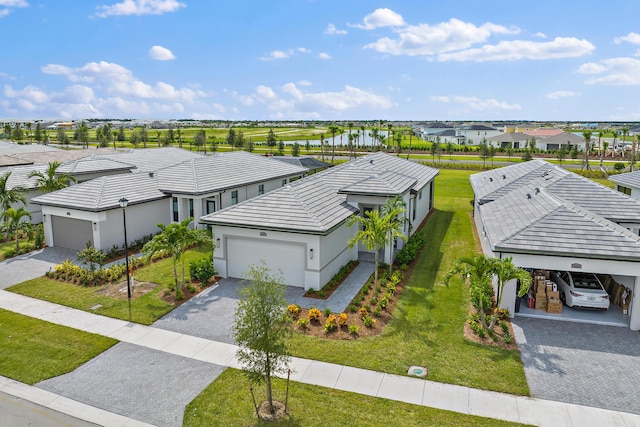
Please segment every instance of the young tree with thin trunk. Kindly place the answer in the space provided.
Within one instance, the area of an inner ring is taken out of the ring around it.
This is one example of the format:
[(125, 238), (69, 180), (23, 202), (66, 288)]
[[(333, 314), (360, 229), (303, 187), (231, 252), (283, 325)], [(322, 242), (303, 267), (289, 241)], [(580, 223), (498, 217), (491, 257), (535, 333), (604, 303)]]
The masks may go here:
[(584, 161), (583, 162), (582, 168), (590, 171), (589, 157), (591, 146), (591, 142), (592, 132), (590, 131), (585, 131), (582, 133), (585, 141)]
[(33, 237), (33, 227), (31, 223), (27, 221), (22, 221), (23, 218), (31, 218), (31, 214), (27, 210), (22, 207), (18, 208), (19, 209), (10, 208), (2, 212), (2, 219), (3, 221), (2, 226), (7, 236), (13, 236), (15, 240), (15, 248), (16, 254), (19, 250), (19, 239), (26, 233), (30, 241)]
[(332, 154), (331, 159), (332, 163), (334, 161), (335, 151), (335, 136), (337, 132), (338, 134), (339, 128), (334, 124), (330, 126), (329, 127), (329, 131), (331, 132), (332, 136)]
[(240, 297), (234, 318), (234, 338), (239, 347), (236, 354), (243, 371), (251, 383), (258, 384), (266, 383), (267, 409), (272, 415), (275, 411), (271, 380), (274, 375), (287, 373), (291, 360), (287, 344), (291, 331), (286, 309), (285, 288), (281, 274), (272, 275), (263, 262), (259, 266), (251, 265), (245, 276), (247, 285), (240, 290)]
[[(514, 265), (511, 257), (507, 257), (502, 259), (497, 259), (494, 266), (494, 271), (497, 281), (497, 294), (496, 311), (500, 309), (504, 288), (507, 283), (512, 280), (517, 280), (521, 283), (517, 297), (521, 297), (527, 294), (532, 283), (532, 277), (530, 273), (523, 269)], [(494, 315), (488, 328), (489, 331), (492, 331), (496, 324), (499, 316), (494, 311)]]
[[(402, 231), (405, 220), (404, 214), (406, 210), (406, 205), (401, 195), (397, 195), (395, 198), (387, 200), (385, 204), (381, 208), (381, 213), (386, 216), (389, 224), (387, 232), (387, 240), (391, 252), (393, 251), (394, 243), (395, 239), (400, 239), (405, 242), (409, 239)], [(393, 257), (393, 253), (391, 253), (391, 259), (389, 266), (389, 274), (392, 274)]]

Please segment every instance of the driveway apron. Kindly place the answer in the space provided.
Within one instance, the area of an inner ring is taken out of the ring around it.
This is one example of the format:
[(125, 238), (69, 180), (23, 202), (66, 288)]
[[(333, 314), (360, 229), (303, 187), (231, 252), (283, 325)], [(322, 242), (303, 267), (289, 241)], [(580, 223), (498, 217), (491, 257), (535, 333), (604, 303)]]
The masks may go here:
[(530, 390), (533, 397), (631, 413), (640, 414), (640, 401), (637, 394), (637, 386), (640, 382), (640, 334), (627, 328), (516, 317), (513, 321), (514, 329)]
[(5, 260), (0, 262), (0, 289), (5, 289), (13, 285), (42, 276), (57, 265), (63, 262), (67, 259), (74, 261), (76, 260), (76, 250), (54, 247), (48, 247), (40, 250), (33, 251), (29, 253)]

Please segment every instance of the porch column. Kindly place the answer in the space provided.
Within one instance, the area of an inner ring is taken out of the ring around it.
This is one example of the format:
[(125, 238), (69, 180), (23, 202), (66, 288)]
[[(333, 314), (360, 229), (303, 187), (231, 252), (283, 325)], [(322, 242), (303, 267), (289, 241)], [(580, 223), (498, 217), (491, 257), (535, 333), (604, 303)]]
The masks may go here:
[(640, 286), (638, 285), (640, 282), (640, 277), (635, 276), (635, 283), (632, 292), (633, 292), (632, 299), (630, 307), (630, 329), (636, 331), (640, 330)]

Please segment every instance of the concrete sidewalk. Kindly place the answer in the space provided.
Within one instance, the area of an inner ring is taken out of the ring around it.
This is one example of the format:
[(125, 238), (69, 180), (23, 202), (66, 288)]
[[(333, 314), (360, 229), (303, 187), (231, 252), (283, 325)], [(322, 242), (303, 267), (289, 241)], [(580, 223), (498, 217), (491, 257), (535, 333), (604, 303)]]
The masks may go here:
[[(293, 357), (292, 364), (294, 381), (347, 391), (467, 414), (541, 426), (625, 426), (640, 426), (640, 415), (499, 393), (419, 379)], [(238, 346), (109, 318), (0, 290), (0, 307), (29, 316), (78, 329), (111, 337), (121, 341), (217, 365), (239, 368), (235, 355)], [(23, 395), (24, 399), (31, 400)]]

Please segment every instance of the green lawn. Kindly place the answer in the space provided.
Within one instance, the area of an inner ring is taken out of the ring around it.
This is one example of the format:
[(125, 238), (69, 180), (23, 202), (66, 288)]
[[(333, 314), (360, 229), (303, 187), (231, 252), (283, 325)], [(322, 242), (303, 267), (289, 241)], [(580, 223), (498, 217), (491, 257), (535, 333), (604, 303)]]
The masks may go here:
[(519, 352), (481, 346), (465, 340), (463, 336), (463, 326), (467, 317), (469, 300), (468, 290), (458, 279), (452, 280), (449, 288), (442, 285), (442, 278), (458, 257), (473, 254), (476, 250), (470, 218), (472, 193), (468, 178), (472, 171), (442, 170), (436, 181), (435, 210), (423, 230), (427, 236), (427, 243), (413, 270), (412, 275), (402, 294), (391, 321), (380, 336), (345, 341), (329, 340), (298, 334), (291, 339), (291, 349), (295, 356), (403, 375), (411, 365), (426, 366), (429, 370), (429, 379), (442, 382), (521, 395), (529, 394)]
[(113, 346), (117, 341), (112, 339), (39, 320), (0, 309), (0, 375), (8, 377), (27, 384), (34, 384), (40, 381), (67, 373)]
[[(104, 296), (99, 293), (105, 286), (91, 287), (86, 287), (53, 280), (46, 277), (40, 277), (12, 286), (6, 290), (90, 312), (111, 317), (125, 320), (129, 319), (127, 299), (116, 299)], [(173, 270), (171, 258), (167, 258), (135, 271), (134, 276), (136, 281), (146, 281), (160, 284), (156, 289), (132, 300), (132, 318), (134, 322), (149, 325), (173, 309), (173, 306), (161, 299), (158, 293), (173, 283)], [(188, 251), (185, 255), (185, 283), (189, 282), (188, 266), (189, 262), (211, 254), (211, 247), (202, 247)], [(94, 309), (90, 308), (98, 305), (101, 307)]]
[[(245, 376), (239, 370), (227, 369), (210, 385), (185, 408), (183, 426), (265, 426), (269, 425), (284, 426), (358, 425), (363, 426), (438, 426), (442, 427), (455, 426), (489, 426), (494, 427), (523, 425), (515, 423), (473, 416), (378, 398), (316, 386), (291, 382), (289, 393), (289, 409), (290, 417), (274, 423), (259, 422), (255, 416), (252, 400)], [(282, 380), (274, 380), (274, 396), (284, 403), (286, 382)], [(258, 402), (265, 399), (264, 385), (253, 388)]]

